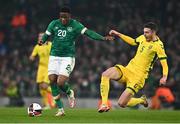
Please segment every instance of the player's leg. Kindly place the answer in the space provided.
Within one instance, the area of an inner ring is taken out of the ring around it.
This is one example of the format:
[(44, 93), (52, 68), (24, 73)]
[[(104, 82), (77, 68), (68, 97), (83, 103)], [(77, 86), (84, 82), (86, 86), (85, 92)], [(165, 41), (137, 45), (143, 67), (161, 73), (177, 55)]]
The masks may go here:
[(60, 90), (58, 85), (57, 84), (58, 72), (57, 70), (59, 66), (58, 62), (59, 60), (55, 58), (57, 57), (52, 56), (49, 57), (48, 72), (50, 83), (52, 94), (58, 108), (58, 112), (57, 112), (56, 116), (63, 116), (64, 114), (63, 104), (60, 98)]
[(109, 90), (109, 83), (111, 79), (114, 80), (119, 80), (121, 78), (122, 74), (116, 67), (112, 67), (108, 69), (102, 73), (101, 80), (100, 89), (102, 100), (102, 104), (99, 109), (98, 112), (102, 112), (110, 110), (109, 109), (109, 107), (107, 105)]
[(58, 75), (57, 83), (61, 90), (67, 94), (68, 95), (72, 92), (69, 90), (71, 90), (70, 86), (67, 82), (69, 79), (70, 78), (64, 75)]
[(37, 73), (37, 77), (36, 81), (37, 81), (39, 87), (39, 91), (41, 95), (42, 99), (42, 103), (45, 108), (46, 106), (47, 108), (48, 104), (46, 97), (46, 93), (47, 94), (45, 90), (44, 90), (42, 86), (43, 85), (44, 73), (43, 75), (44, 69), (44, 67), (39, 67)]
[(142, 97), (136, 98), (134, 96), (135, 92), (136, 93), (141, 89), (142, 89), (145, 83), (145, 78), (142, 77), (144, 76), (139, 76), (134, 73), (131, 74), (133, 75), (129, 75), (129, 81), (132, 83), (127, 82), (126, 86), (128, 91), (131, 92), (132, 96), (133, 95), (131, 99), (128, 101), (127, 106), (130, 107), (135, 106), (139, 104), (145, 105), (144, 106), (144, 107), (148, 107), (148, 104), (147, 99), (145, 95), (140, 96)]
[(147, 106), (147, 100), (145, 96), (143, 95), (142, 97), (138, 98), (134, 98), (134, 94), (138, 92), (139, 90), (139, 88), (132, 86), (134, 87), (130, 87), (128, 84), (128, 82), (126, 83), (127, 87), (123, 93), (121, 95), (118, 101), (119, 106), (124, 108), (124, 107), (128, 106), (129, 107), (135, 106), (139, 104), (143, 104), (146, 108)]
[(133, 96), (134, 95), (134, 91), (130, 90), (132, 89), (126, 88), (125, 90), (121, 95), (118, 101), (119, 106), (124, 108), (125, 106), (126, 108), (127, 104)]
[(60, 65), (59, 72), (58, 70), (59, 75), (57, 81), (58, 84), (61, 90), (67, 94), (69, 102), (71, 108), (74, 108), (75, 104), (75, 101), (74, 92), (71, 88), (68, 82), (69, 78), (69, 76), (73, 70), (75, 63), (75, 58), (73, 57), (60, 57), (60, 62), (59, 60)]
[(43, 82), (39, 82), (38, 85), (39, 83), (39, 91), (41, 95), (42, 99), (42, 103), (44, 107), (47, 107), (48, 105), (48, 103), (46, 99), (46, 92), (41, 86)]
[(56, 103), (56, 104), (58, 108), (58, 113), (57, 111), (56, 116), (64, 116), (65, 114), (63, 107), (63, 104), (60, 98), (60, 90), (57, 84), (57, 77), (59, 77), (55, 74), (50, 74), (49, 77), (50, 83), (52, 94)]
[(136, 98), (132, 97), (127, 104), (128, 107), (131, 107), (135, 106), (139, 104), (143, 105), (144, 107), (148, 107), (148, 103), (147, 99), (145, 95), (140, 96), (142, 97)]
[(39, 86), (40, 88), (43, 92), (42, 94), (44, 95), (44, 99), (45, 105), (44, 109), (48, 109), (56, 107), (55, 106), (55, 104), (52, 96), (51, 89), (48, 83), (44, 82), (42, 84), (41, 82)]
[(39, 87), (40, 93), (41, 94), (44, 106), (43, 109), (50, 109), (50, 107), (48, 103), (47, 94), (46, 88), (47, 88), (46, 84), (44, 82), (40, 82), (42, 83), (39, 83)]
[(134, 106), (138, 104), (143, 104), (147, 103), (146, 97), (142, 96), (141, 98), (134, 98), (134, 94), (138, 92), (144, 85), (145, 78), (142, 77), (144, 76), (139, 76), (135, 74), (137, 73), (132, 73), (134, 72), (128, 69), (130, 68), (123, 67), (118, 65), (114, 66), (117, 67), (123, 72), (122, 81), (126, 83), (126, 88), (125, 90), (121, 95), (118, 101), (119, 106), (123, 107), (130, 106)]
[(63, 75), (59, 75), (57, 81), (58, 85), (61, 90), (67, 94), (70, 107), (73, 108), (75, 107), (75, 101), (74, 92), (67, 81), (68, 81), (69, 77)]
[(49, 106), (50, 108), (54, 108), (55, 106), (55, 102), (53, 98), (51, 89), (50, 84), (50, 82), (48, 76), (48, 70), (47, 73), (45, 77), (44, 78), (44, 82), (42, 88), (44, 88), (45, 89), (47, 94), (46, 93), (46, 98)]

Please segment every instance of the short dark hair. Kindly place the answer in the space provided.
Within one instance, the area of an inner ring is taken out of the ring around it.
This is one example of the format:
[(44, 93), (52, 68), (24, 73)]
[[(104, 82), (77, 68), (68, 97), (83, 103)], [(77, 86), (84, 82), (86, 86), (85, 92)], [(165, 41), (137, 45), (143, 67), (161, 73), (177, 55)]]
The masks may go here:
[(71, 13), (70, 7), (66, 6), (63, 6), (60, 11), (60, 12)]
[(158, 29), (157, 24), (153, 22), (149, 22), (145, 24), (144, 23), (144, 28), (150, 28), (152, 30), (156, 31), (157, 33)]

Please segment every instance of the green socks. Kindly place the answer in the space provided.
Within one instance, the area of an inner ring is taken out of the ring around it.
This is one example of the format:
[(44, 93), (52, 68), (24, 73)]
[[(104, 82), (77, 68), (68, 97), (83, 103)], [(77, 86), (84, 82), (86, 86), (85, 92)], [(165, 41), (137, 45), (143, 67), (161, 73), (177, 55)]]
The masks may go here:
[[(59, 93), (60, 95), (60, 90), (61, 90), (67, 94), (68, 95), (70, 95), (71, 91), (69, 90), (71, 90), (70, 86), (66, 81), (65, 84), (63, 86), (59, 86), (55, 83), (51, 83), (50, 85), (51, 85), (52, 94), (54, 98), (58, 97)], [(63, 104), (61, 100), (60, 99), (60, 98), (56, 99), (55, 100), (56, 104), (58, 107), (59, 108), (63, 108)]]
[(63, 101), (62, 103), (61, 99), (57, 99), (56, 101), (55, 99), (56, 104), (59, 109), (63, 108)]
[[(60, 90), (56, 83), (51, 83), (50, 86), (51, 86), (52, 94), (54, 98), (56, 97), (60, 94)], [(61, 100), (60, 99), (60, 98), (56, 99), (55, 100), (56, 104), (58, 108), (63, 108), (63, 104)]]
[(69, 90), (71, 90), (70, 86), (66, 81), (63, 86), (60, 86), (60, 89), (68, 95), (70, 95), (71, 91)]

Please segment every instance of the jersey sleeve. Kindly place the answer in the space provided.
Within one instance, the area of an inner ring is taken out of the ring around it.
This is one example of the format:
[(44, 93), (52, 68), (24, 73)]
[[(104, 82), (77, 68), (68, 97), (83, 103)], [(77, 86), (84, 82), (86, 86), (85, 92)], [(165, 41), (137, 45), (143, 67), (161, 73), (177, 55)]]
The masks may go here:
[(35, 57), (38, 53), (38, 45), (36, 45), (33, 50), (31, 56)]
[(135, 43), (138, 45), (143, 41), (144, 37), (145, 36), (141, 35), (135, 39)]
[(132, 38), (129, 36), (122, 34), (120, 34), (119, 37), (125, 42), (133, 46), (136, 46), (137, 45), (134, 38)]
[(79, 34), (84, 34), (87, 29), (84, 25), (77, 21), (76, 24), (76, 33)]
[(53, 33), (53, 29), (55, 21), (52, 21), (48, 26), (45, 33), (48, 35), (51, 35)]
[(164, 46), (162, 42), (158, 42), (156, 48), (156, 52), (159, 60), (166, 59), (167, 57), (166, 52), (165, 54)]

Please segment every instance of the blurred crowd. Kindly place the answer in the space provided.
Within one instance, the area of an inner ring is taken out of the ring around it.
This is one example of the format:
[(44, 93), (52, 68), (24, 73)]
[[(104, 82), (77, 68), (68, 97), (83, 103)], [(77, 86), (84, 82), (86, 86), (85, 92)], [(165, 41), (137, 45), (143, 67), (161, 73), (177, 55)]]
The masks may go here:
[[(72, 17), (78, 20), (87, 27), (103, 35), (107, 35), (110, 29), (115, 29), (134, 38), (143, 33), (143, 24), (148, 21), (154, 21), (158, 24), (159, 28), (158, 34), (160, 38), (164, 43), (167, 55), (168, 55), (169, 75), (167, 86), (173, 93), (177, 101), (180, 100), (180, 42), (179, 43), (180, 35), (180, 8), (180, 1), (176, 0), (150, 0), (146, 1), (142, 0), (112, 0), (98, 0), (67, 0), (46, 0), (46, 2), (42, 0), (33, 1), (27, 0), (12, 0), (12, 3), (1, 1), (0, 13), (0, 95), (3, 96), (9, 95), (20, 96), (39, 96), (38, 91), (36, 81), (35, 83), (37, 64), (38, 60), (34, 63), (30, 62), (28, 58), (31, 52), (33, 47), (37, 42), (37, 36), (39, 31), (44, 31), (51, 20), (58, 18), (59, 9), (62, 5), (67, 4), (72, 8)], [(77, 97), (99, 97), (99, 86), (101, 73), (106, 69), (118, 63), (126, 66), (130, 59), (134, 56), (136, 48), (128, 45), (118, 38), (114, 42), (98, 41), (94, 41), (83, 36), (81, 36), (77, 39), (76, 46), (76, 66), (70, 78), (71, 85), (76, 91)], [(160, 77), (162, 76), (161, 67), (158, 61), (155, 64), (153, 69), (143, 91), (148, 97), (152, 97), (155, 93), (155, 91), (158, 87)], [(110, 97), (118, 97), (124, 87), (123, 85), (119, 85), (116, 81), (111, 84)], [(8, 92), (9, 88), (14, 88), (14, 92), (9, 94)], [(15, 90), (17, 87), (19, 91)]]

